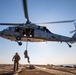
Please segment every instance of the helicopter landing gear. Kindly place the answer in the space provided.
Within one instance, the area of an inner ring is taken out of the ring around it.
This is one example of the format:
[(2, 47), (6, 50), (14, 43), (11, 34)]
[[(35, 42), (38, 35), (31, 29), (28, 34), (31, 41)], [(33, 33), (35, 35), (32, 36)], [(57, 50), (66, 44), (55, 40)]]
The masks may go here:
[(71, 49), (72, 46), (67, 42), (66, 42)]
[(22, 37), (18, 36), (17, 35), (16, 40), (21, 40), (21, 38)]
[(18, 42), (18, 45), (21, 46), (22, 44), (22, 42)]
[(22, 37), (18, 36), (17, 35), (16, 40), (19, 46), (23, 45), (22, 44), (21, 40), (20, 42), (21, 38)]

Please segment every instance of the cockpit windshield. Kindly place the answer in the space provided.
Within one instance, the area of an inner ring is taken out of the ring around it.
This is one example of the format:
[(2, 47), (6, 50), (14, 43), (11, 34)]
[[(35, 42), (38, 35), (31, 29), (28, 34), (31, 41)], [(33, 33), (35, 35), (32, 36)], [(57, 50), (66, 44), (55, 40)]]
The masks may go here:
[(11, 30), (11, 27), (7, 27), (9, 28), (6, 28), (6, 30)]

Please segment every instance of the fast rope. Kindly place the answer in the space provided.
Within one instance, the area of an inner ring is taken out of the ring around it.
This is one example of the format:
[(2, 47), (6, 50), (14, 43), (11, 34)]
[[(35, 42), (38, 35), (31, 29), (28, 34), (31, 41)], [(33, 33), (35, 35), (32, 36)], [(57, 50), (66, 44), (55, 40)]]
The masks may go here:
[(24, 53), (25, 57), (26, 59), (27, 57), (27, 60), (30, 66), (30, 63), (28, 53), (27, 46), (28, 48), (28, 39), (27, 37), (26, 44), (26, 49)]
[(28, 39), (27, 37), (26, 44), (26, 49), (27, 51), (28, 43)]

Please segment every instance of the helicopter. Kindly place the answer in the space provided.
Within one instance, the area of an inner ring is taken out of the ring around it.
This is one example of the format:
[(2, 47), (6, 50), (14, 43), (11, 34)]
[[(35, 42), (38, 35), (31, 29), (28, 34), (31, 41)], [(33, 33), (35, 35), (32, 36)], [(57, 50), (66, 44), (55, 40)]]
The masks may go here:
[[(0, 25), (11, 26), (7, 28), (2, 30), (1, 32), (0, 30), (0, 37), (13, 41), (17, 42), (20, 47), (22, 45), (22, 41), (38, 42), (55, 41), (53, 42), (66, 42), (70, 48), (72, 46), (68, 43), (75, 43), (76, 41), (76, 33), (71, 37), (64, 36), (57, 34), (53, 33), (45, 26), (41, 26), (34, 23), (31, 23), (29, 19), (27, 5), (27, 0), (22, 0), (24, 12), (24, 15), (27, 21), (25, 22), (27, 23), (0, 23)], [(58, 23), (62, 23), (75, 22), (75, 18), (74, 20), (59, 21), (52, 22), (48, 22), (40, 23), (41, 24), (49, 24)], [(76, 28), (76, 23), (74, 23), (75, 27)], [(71, 32), (71, 33), (76, 31), (76, 29), (75, 30)]]

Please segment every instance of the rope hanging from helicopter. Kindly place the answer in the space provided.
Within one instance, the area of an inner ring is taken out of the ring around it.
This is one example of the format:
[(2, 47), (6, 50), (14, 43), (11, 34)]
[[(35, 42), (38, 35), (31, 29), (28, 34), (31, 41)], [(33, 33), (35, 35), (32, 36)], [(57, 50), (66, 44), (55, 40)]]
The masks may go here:
[(26, 49), (24, 53), (25, 57), (25, 59), (26, 57), (28, 62), (30, 65), (30, 59), (28, 55), (28, 49), (27, 51), (28, 45), (28, 37), (25, 39), (27, 39), (26, 42)]
[(26, 51), (28, 47), (28, 39), (27, 37), (26, 44)]

